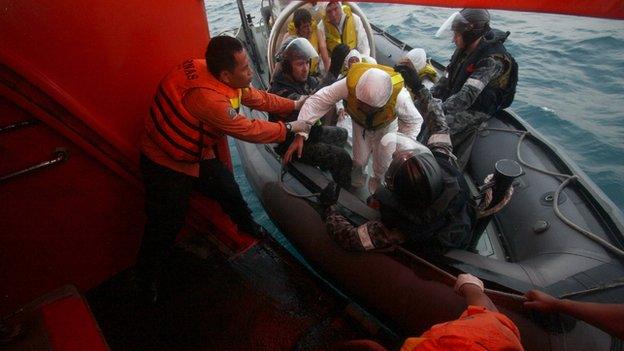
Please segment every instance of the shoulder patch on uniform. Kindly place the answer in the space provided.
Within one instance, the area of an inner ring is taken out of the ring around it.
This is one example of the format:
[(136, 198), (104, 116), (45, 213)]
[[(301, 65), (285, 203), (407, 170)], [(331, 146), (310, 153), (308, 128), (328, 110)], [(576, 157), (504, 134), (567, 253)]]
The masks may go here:
[(230, 118), (233, 118), (237, 116), (238, 114), (236, 110), (234, 108), (230, 107), (229, 107), (227, 111), (228, 114)]

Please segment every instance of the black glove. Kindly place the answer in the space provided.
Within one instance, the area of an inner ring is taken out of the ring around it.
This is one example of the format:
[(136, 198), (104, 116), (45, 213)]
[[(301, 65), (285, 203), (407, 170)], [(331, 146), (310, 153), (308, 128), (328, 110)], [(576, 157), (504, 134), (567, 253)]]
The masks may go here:
[(418, 74), (415, 69), (407, 65), (403, 64), (399, 64), (394, 67), (395, 71), (401, 74), (408, 89), (410, 89), (413, 94), (417, 93), (424, 87), (420, 78)]
[(332, 181), (321, 191), (319, 198), (320, 202), (322, 206), (327, 207), (334, 205), (337, 201), (339, 197), (340, 190), (340, 186)]

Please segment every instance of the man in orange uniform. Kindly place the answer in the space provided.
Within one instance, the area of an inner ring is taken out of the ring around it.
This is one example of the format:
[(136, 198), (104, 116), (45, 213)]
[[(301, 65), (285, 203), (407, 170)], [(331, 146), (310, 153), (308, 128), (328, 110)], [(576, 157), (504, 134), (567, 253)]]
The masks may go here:
[(155, 301), (157, 281), (164, 262), (172, 249), (175, 237), (184, 224), (190, 195), (193, 190), (218, 201), (242, 231), (255, 236), (262, 236), (262, 229), (253, 219), (250, 211), (231, 172), (216, 157), (213, 147), (227, 135), (250, 142), (261, 143), (283, 142), (289, 132), (309, 131), (309, 125), (299, 122), (283, 123), (249, 119), (238, 113), (240, 103), (258, 110), (282, 114), (287, 114), (300, 108), (306, 97), (295, 101), (257, 90), (249, 86), (252, 78), (252, 73), (246, 53), (242, 45), (237, 39), (220, 35), (209, 42), (204, 59), (188, 60), (175, 68), (161, 81), (145, 124), (145, 131), (141, 146), (142, 153), (140, 163), (146, 191), (146, 208), (147, 220), (137, 263), (141, 293), (146, 300)]
[[(454, 350), (487, 351), (520, 351), (524, 350), (520, 340), (520, 333), (515, 324), (507, 317), (500, 313), (489, 297), (484, 292), (483, 282), (476, 277), (469, 274), (460, 274), (455, 285), (455, 291), (466, 299), (467, 308), (458, 319), (444, 323), (437, 324), (433, 326), (419, 337), (407, 338), (399, 351), (450, 351)], [(371, 340), (354, 340), (340, 345), (337, 350), (385, 351), (384, 347)]]

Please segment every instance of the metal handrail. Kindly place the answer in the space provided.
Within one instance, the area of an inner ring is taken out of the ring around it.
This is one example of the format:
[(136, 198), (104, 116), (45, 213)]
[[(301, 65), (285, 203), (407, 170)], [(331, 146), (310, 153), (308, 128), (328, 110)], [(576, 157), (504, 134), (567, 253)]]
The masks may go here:
[(0, 183), (4, 182), (8, 180), (16, 177), (22, 175), (44, 168), (49, 167), (61, 162), (66, 161), (69, 157), (69, 151), (65, 148), (59, 147), (54, 150), (52, 159), (44, 161), (40, 163), (21, 170), (17, 171), (11, 173), (0, 177)]
[(22, 128), (29, 126), (35, 125), (40, 123), (41, 122), (37, 119), (31, 119), (27, 120), (21, 121), (8, 125), (0, 127), (0, 134), (13, 131)]

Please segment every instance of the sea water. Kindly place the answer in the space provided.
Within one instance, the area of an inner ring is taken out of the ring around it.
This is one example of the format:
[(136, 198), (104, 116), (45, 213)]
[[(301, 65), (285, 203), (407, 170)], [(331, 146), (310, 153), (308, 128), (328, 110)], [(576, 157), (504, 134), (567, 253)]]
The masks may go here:
[[(507, 50), (513, 54), (519, 64), (519, 81), (515, 100), (511, 108), (574, 161), (620, 209), (624, 211), (624, 189), (621, 185), (624, 178), (624, 21), (610, 20), (571, 16), (493, 10), (491, 14), (491, 26), (511, 33), (506, 43)], [(454, 49), (450, 38), (436, 38), (435, 33), (440, 26), (456, 9), (387, 4), (361, 3), (360, 7), (366, 14), (370, 22), (380, 27), (411, 46), (425, 48), (428, 56), (446, 65)], [(211, 36), (226, 30), (238, 27), (240, 19), (236, 3), (229, 1), (206, 1)], [(246, 180), (235, 147), (231, 141), (231, 146), (236, 178), (258, 221), (272, 231), (276, 231)], [(255, 23), (260, 21), (260, 1), (244, 1), (245, 7)]]

